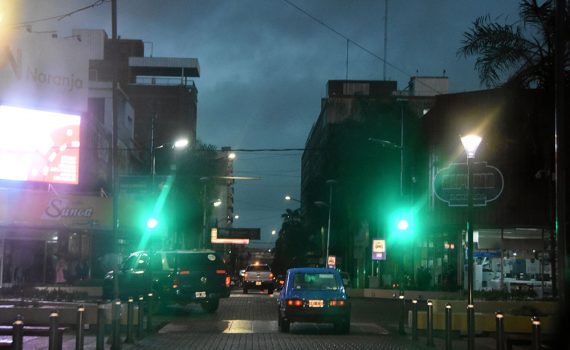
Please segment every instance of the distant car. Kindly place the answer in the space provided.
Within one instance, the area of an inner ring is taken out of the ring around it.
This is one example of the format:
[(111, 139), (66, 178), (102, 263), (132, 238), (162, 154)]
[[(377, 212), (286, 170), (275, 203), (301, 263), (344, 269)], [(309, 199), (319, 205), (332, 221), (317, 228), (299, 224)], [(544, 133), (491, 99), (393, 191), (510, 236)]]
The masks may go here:
[(243, 283), (242, 285), (244, 294), (247, 294), (250, 289), (267, 290), (268, 294), (272, 294), (274, 290), (275, 286), (274, 275), (271, 271), (269, 265), (265, 264), (259, 264), (251, 264), (246, 267), (244, 274)]
[[(219, 299), (229, 297), (230, 291), (230, 278), (225, 265), (219, 254), (211, 250), (174, 250), (153, 252), (145, 251), (133, 252), (121, 265), (118, 272), (119, 282), (119, 298), (124, 299), (146, 295), (151, 291), (156, 295), (159, 305), (199, 303), (206, 312), (215, 312), (219, 306)], [(111, 270), (105, 277), (103, 284), (103, 299), (113, 299), (113, 286), (114, 274)]]
[(336, 269), (320, 268), (294, 268), (288, 270), (285, 285), (278, 298), (278, 324), (281, 332), (289, 332), (291, 322), (332, 323), (337, 331), (343, 333), (348, 333), (350, 329), (351, 306), (340, 274)]
[(275, 287), (277, 290), (281, 290), (284, 286), (286, 277), (284, 276), (286, 275), (277, 275), (277, 276), (275, 279)]

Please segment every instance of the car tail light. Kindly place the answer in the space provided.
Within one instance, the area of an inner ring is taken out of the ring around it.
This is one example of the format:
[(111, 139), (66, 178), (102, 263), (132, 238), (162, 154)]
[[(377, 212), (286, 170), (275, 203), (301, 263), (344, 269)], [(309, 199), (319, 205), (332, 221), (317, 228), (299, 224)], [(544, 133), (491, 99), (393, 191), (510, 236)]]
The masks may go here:
[(287, 305), (290, 306), (301, 307), (303, 305), (303, 301), (299, 299), (291, 299), (287, 300)]
[(222, 274), (224, 275), (226, 274), (226, 270), (220, 269), (219, 269), (215, 271), (217, 275), (218, 274)]
[(245, 272), (244, 274), (244, 278), (247, 279), (248, 277), (248, 272)]
[(279, 280), (279, 284), (283, 285), (285, 281), (283, 280)]
[(269, 273), (269, 278), (272, 279), (273, 279), (274, 276), (273, 273)]
[(231, 284), (231, 280), (230, 276), (226, 276), (225, 281), (226, 288), (227, 287), (229, 288)]
[(181, 272), (180, 270), (179, 275), (189, 275), (190, 273), (190, 271), (186, 270), (182, 271)]
[(172, 284), (172, 288), (176, 289), (176, 287), (177, 289), (180, 283), (180, 280), (177, 278), (173, 280)]
[(329, 306), (334, 307), (342, 307), (347, 305), (348, 303), (347, 301), (340, 299), (342, 300), (330, 300), (329, 302)]

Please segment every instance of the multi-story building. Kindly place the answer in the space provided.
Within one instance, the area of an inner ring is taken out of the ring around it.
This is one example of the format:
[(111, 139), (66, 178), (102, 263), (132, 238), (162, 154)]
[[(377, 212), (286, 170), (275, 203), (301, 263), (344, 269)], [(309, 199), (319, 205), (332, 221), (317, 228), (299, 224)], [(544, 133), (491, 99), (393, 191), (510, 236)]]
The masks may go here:
[[(550, 292), (555, 273), (553, 150), (553, 122), (546, 98), (540, 91), (499, 89), (453, 94), (446, 94), (446, 78), (413, 78), (407, 91), (397, 91), (395, 82), (333, 81), (328, 84), (328, 96), (323, 99), (321, 112), (309, 135), (302, 161), (301, 207), (310, 239), (305, 262), (324, 264), (327, 237), (330, 233), (329, 255), (335, 256), (338, 267), (352, 274), (355, 287), (391, 286), (394, 282), (405, 288), (455, 289), (466, 287), (466, 155), (459, 136), (478, 132), (483, 138), (474, 163), (473, 207), (471, 212), (475, 239), (474, 290), (499, 289), (503, 290), (532, 289), (539, 295)], [(403, 209), (414, 214), (410, 226), (397, 231), (391, 215)], [(385, 239), (385, 259), (374, 263), (371, 258), (372, 239)], [(430, 87), (418, 89), (423, 83)]]
[[(354, 276), (355, 286), (364, 287), (368, 275), (377, 274), (377, 265), (372, 269), (370, 244), (373, 238), (383, 238), (386, 234), (385, 226), (389, 210), (414, 197), (416, 168), (414, 162), (418, 131), (418, 118), (429, 108), (435, 92), (445, 92), (447, 78), (440, 76), (438, 90), (432, 87), (419, 78), (411, 80), (418, 86), (430, 86), (432, 94), (425, 93), (421, 96), (412, 95), (409, 91), (398, 91), (396, 81), (328, 81), (327, 96), (322, 100), (320, 113), (309, 134), (302, 160), (301, 209), (309, 231), (310, 241), (307, 254), (309, 263), (323, 265), (328, 245), (329, 254), (336, 257), (337, 266), (350, 272)], [(330, 228), (327, 222), (330, 216)]]
[[(144, 43), (140, 40), (117, 39), (112, 41), (103, 30), (87, 30), (79, 29), (66, 37), (48, 36), (36, 33), (22, 33), (3, 54), (11, 54), (3, 61), (13, 63), (1, 69), (0, 103), (35, 110), (80, 115), (80, 143), (78, 158), (50, 156), (49, 160), (65, 159), (58, 166), (44, 169), (64, 169), (69, 182), (8, 177), (1, 184), (0, 203), (11, 203), (0, 212), (1, 256), (0, 283), (24, 283), (53, 282), (55, 261), (66, 259), (70, 271), (74, 272), (76, 265), (89, 266), (88, 274), (100, 276), (112, 266), (114, 243), (117, 237), (121, 243), (140, 239), (140, 228), (132, 221), (139, 218), (130, 206), (130, 215), (122, 215), (121, 207), (129, 204), (119, 199), (119, 228), (114, 237), (111, 195), (117, 195), (118, 189), (113, 193), (112, 148), (113, 114), (116, 114), (118, 138), (116, 166), (121, 177), (141, 176), (141, 180), (126, 182), (146, 189), (152, 174), (166, 175), (173, 169), (172, 156), (165, 151), (177, 137), (184, 136), (193, 146), (196, 139), (197, 89), (190, 77), (200, 76), (197, 59), (144, 57)], [(113, 94), (113, 80), (117, 81), (116, 94)], [(68, 174), (76, 165), (77, 175)], [(35, 260), (17, 258), (34, 255)], [(79, 144), (78, 140), (73, 143), (74, 148)], [(68, 152), (58, 145), (58, 150)], [(29, 125), (31, 131), (37, 125)]]

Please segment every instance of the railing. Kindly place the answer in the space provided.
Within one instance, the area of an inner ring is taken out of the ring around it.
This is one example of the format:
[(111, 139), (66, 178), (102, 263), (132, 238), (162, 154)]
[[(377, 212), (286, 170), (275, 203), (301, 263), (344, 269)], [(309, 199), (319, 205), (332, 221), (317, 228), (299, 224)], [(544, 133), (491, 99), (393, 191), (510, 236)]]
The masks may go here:
[[(73, 329), (75, 333), (75, 349), (80, 350), (84, 348), (84, 333), (85, 325), (96, 325), (96, 349), (105, 349), (105, 335), (110, 324), (110, 340), (113, 349), (120, 349), (122, 343), (134, 343), (136, 339), (144, 338), (146, 324), (146, 334), (154, 331), (152, 323), (152, 314), (154, 299), (152, 293), (146, 296), (139, 296), (136, 300), (130, 297), (125, 304), (118, 300), (112, 303), (106, 303), (72, 306), (63, 304), (38, 308), (31, 308), (26, 306), (2, 305), (2, 312), (0, 312), (0, 335), (12, 336), (11, 344), (3, 341), (2, 345), (10, 345), (12, 349), (22, 350), (25, 336), (46, 337), (49, 350), (62, 349), (64, 332)], [(123, 331), (126, 331), (126, 336), (123, 340)]]
[[(537, 316), (522, 316), (506, 315), (502, 311), (498, 311), (493, 314), (476, 314), (468, 310), (452, 313), (452, 304), (447, 303), (443, 312), (434, 313), (434, 303), (430, 300), (421, 302), (415, 298), (411, 303), (411, 309), (406, 315), (401, 314), (400, 324), (407, 323), (414, 341), (419, 341), (418, 332), (420, 328), (426, 336), (426, 345), (435, 347), (434, 338), (434, 329), (439, 330), (442, 337), (445, 350), (452, 350), (452, 331), (466, 332), (466, 319), (470, 316), (478, 316), (475, 321), (476, 329), (479, 333), (487, 332), (494, 336), (497, 350), (511, 350), (514, 345), (530, 346), (534, 350), (542, 349), (552, 341), (551, 336), (543, 337), (543, 321)], [(547, 322), (547, 331), (552, 331), (552, 317), (543, 317)], [(402, 295), (399, 295), (397, 302), (402, 304)], [(509, 327), (505, 331), (505, 320)], [(425, 310), (417, 311), (420, 306)]]

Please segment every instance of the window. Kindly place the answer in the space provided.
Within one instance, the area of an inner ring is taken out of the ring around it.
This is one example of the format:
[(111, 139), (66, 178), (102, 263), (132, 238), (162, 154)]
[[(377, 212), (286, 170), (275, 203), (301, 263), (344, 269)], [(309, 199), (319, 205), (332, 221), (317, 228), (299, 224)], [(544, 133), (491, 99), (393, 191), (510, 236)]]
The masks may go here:
[(294, 277), (293, 282), (294, 289), (301, 290), (338, 290), (338, 284), (335, 278), (335, 275), (331, 273), (296, 273)]

